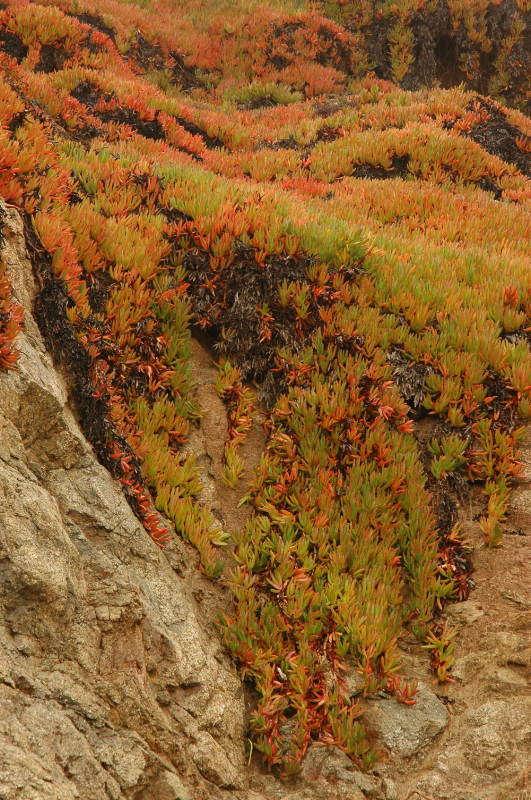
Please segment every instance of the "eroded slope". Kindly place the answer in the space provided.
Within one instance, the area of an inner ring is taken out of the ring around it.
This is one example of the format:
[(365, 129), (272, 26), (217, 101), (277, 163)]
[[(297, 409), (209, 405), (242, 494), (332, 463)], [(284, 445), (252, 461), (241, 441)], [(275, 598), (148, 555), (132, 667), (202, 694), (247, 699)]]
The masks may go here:
[[(488, 545), (501, 544), (511, 485), (518, 476), (519, 419), (530, 415), (529, 119), (463, 88), (410, 93), (368, 72), (366, 32), (350, 14), (336, 22), (303, 8), (235, 9), (240, 32), (218, 7), (213, 17), (169, 4), (80, 6), (13, 3), (2, 8), (2, 195), (23, 213), (26, 245), (41, 286), (35, 312), (48, 347), (68, 372), (75, 408), (86, 436), (155, 542), (175, 547), (174, 530), (200, 552), (202, 571), (223, 586), (234, 563), (221, 548), (231, 534), (237, 566), (229, 580), (236, 604), (223, 603), (222, 636), (242, 675), (253, 680), (259, 695), (250, 717), (249, 742), (288, 778), (296, 773), (311, 742), (338, 746), (360, 765), (370, 766), (376, 756), (369, 728), (359, 723), (359, 700), (383, 690), (409, 705), (416, 686), (399, 676), (402, 639), (413, 634), (426, 643), (439, 682), (450, 677), (453, 634), (441, 613), (448, 599), (465, 599), (473, 586), (472, 568), (454, 508), (476, 483), (484, 494), (475, 512)], [(228, 411), (221, 477), (229, 494), (241, 481), (255, 398), (245, 380), (252, 380), (269, 406), (266, 447), (246, 496), (251, 520), (217, 509), (199, 474), (210, 448), (192, 446), (201, 412), (192, 372), (190, 323), (214, 333), (220, 364), (215, 386)], [(407, 86), (413, 33), (407, 27), (412, 8), (376, 10), (390, 38), (391, 78)], [(491, 8), (462, 10), (464, 14), (465, 39), (486, 44)], [(426, 438), (415, 421), (429, 414), (438, 420)], [(518, 27), (528, 10), (507, 5), (504, 10)], [(519, 31), (503, 50), (517, 57)], [(496, 81), (505, 68), (497, 56)]]

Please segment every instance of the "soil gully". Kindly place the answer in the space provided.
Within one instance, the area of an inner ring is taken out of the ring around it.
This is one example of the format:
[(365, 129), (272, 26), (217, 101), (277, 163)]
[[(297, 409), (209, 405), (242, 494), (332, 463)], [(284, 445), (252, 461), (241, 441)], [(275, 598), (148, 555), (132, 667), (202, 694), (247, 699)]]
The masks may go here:
[[(157, 112), (153, 120), (142, 120), (138, 113), (134, 110), (118, 107), (115, 111), (103, 113), (93, 110), (99, 101), (108, 102), (114, 96), (102, 92), (85, 80), (77, 84), (70, 93), (72, 97), (92, 110), (93, 114), (103, 122), (112, 120), (121, 124), (127, 124), (137, 133), (146, 138), (156, 140), (165, 140), (165, 135)], [(216, 137), (210, 136), (197, 125), (177, 116), (172, 118), (191, 135), (200, 136), (208, 149), (214, 149), (224, 147), (223, 142)], [(82, 131), (87, 136), (97, 136), (101, 133), (95, 128), (91, 129), (87, 127)]]
[(85, 11), (83, 14), (73, 15), (81, 23), (89, 25), (108, 36), (115, 45), (116, 43), (116, 34), (113, 28), (106, 25), (102, 15), (96, 16)]
[(19, 63), (27, 56), (29, 49), (26, 45), (24, 45), (19, 37), (5, 28), (1, 28), (0, 31), (0, 49)]
[[(214, 347), (215, 338), (210, 334), (195, 329), (192, 340), (192, 367), (196, 385), (196, 394), (203, 416), (199, 422), (191, 426), (188, 443), (183, 447), (183, 453), (192, 453), (200, 469), (202, 489), (198, 499), (201, 505), (209, 506), (225, 532), (230, 533), (237, 529), (243, 528), (251, 512), (248, 506), (237, 506), (246, 491), (254, 469), (258, 466), (266, 441), (263, 425), (264, 411), (258, 407), (254, 417), (252, 429), (240, 447), (239, 452), (244, 461), (245, 471), (236, 488), (230, 488), (222, 482), (223, 459), (228, 427), (226, 409), (213, 385), (219, 372), (216, 365), (218, 360)], [(227, 585), (231, 570), (236, 566), (231, 543), (218, 551), (226, 567), (218, 580), (212, 581), (204, 577), (199, 570), (199, 557), (196, 550), (180, 540), (178, 546), (173, 539), (165, 548), (165, 553), (178, 572), (184, 568), (177, 552), (185, 550), (187, 567), (183, 575), (193, 588), (194, 596), (200, 607), (201, 613), (211, 627), (212, 635), (219, 636), (216, 623), (220, 610), (230, 614), (233, 610), (232, 596)]]
[[(204, 88), (204, 84), (196, 74), (195, 70), (191, 67), (187, 66), (185, 62), (185, 56), (181, 54), (171, 51), (170, 55), (174, 63), (172, 70), (172, 82), (175, 86), (179, 86), (185, 92), (190, 92), (198, 88)], [(207, 74), (206, 70), (201, 72)]]
[[(204, 415), (197, 427), (190, 432), (190, 440), (187, 448), (193, 451), (199, 464), (203, 467), (201, 478), (204, 486), (200, 501), (209, 504), (227, 532), (243, 527), (250, 513), (249, 508), (245, 506), (238, 508), (238, 502), (245, 492), (253, 470), (259, 463), (266, 439), (262, 424), (265, 412), (255, 397), (256, 412), (251, 431), (240, 447), (240, 452), (245, 464), (245, 471), (236, 489), (228, 488), (221, 480), (224, 451), (228, 428), (226, 408), (214, 388), (214, 382), (218, 374), (216, 363), (220, 359), (216, 352), (214, 337), (208, 333), (202, 332), (195, 328), (192, 340), (192, 368), (197, 387), (197, 399)], [(221, 555), (230, 549), (226, 548), (221, 551)]]
[(393, 179), (408, 174), (408, 167), (410, 159), (408, 154), (404, 156), (395, 156), (391, 161), (391, 166), (387, 169), (367, 164), (362, 164), (358, 165), (352, 174), (357, 178), (384, 179)]
[(164, 69), (166, 59), (160, 46), (151, 43), (147, 41), (139, 30), (136, 35), (135, 42), (132, 48), (132, 59), (136, 65), (144, 71), (153, 70), (160, 70)]
[(507, 163), (511, 163), (519, 169), (524, 175), (531, 176), (531, 160), (528, 154), (524, 153), (517, 145), (516, 140), (525, 138), (521, 130), (509, 122), (505, 114), (492, 103), (482, 98), (478, 98), (469, 105), (469, 110), (475, 110), (479, 104), (480, 110), (488, 113), (488, 118), (484, 121), (476, 123), (466, 135), (486, 150), (489, 154), (497, 156)]

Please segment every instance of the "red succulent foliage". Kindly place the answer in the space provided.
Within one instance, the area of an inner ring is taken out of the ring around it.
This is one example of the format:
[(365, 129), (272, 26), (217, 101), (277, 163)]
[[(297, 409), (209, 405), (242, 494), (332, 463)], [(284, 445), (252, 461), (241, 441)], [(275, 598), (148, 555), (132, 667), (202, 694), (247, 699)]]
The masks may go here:
[[(416, 687), (400, 678), (397, 639), (404, 625), (426, 643), (438, 681), (450, 679), (453, 634), (439, 620), (446, 601), (469, 595), (471, 570), (448, 497), (469, 482), (482, 482), (487, 503), (480, 524), (491, 547), (501, 542), (511, 483), (518, 474), (519, 418), (531, 417), (531, 280), (530, 276), (531, 124), (524, 114), (458, 88), (421, 93), (401, 91), (416, 74), (413, 7), (326, 3), (323, 10), (263, 7), (235, 12), (231, 21), (213, 4), (99, 1), (97, 9), (81, 0), (11, 1), (0, 8), (0, 194), (24, 215), (27, 239), (43, 284), (39, 315), (47, 343), (68, 362), (84, 427), (103, 463), (112, 471), (152, 539), (162, 547), (175, 530), (199, 551), (203, 572), (215, 579), (224, 569), (218, 549), (229, 537), (200, 499), (200, 472), (186, 444), (190, 427), (201, 418), (191, 371), (191, 331), (194, 324), (215, 334), (220, 361), (217, 388), (227, 407), (229, 422), (223, 477), (234, 488), (245, 467), (237, 449), (250, 428), (253, 402), (247, 380), (254, 381), (270, 409), (265, 423), (269, 440), (245, 497), (251, 511), (247, 527), (232, 534), (238, 566), (229, 579), (235, 598), (234, 612), (221, 620), (223, 638), (244, 676), (253, 679), (259, 696), (251, 724), (255, 744), (286, 778), (296, 773), (310, 742), (335, 743), (364, 766), (373, 758), (364, 736), (356, 695), (386, 689), (407, 705), (414, 702)], [(491, 88), (525, 109), (530, 88), (519, 72), (523, 19), (531, 11), (522, 1), (500, 48), (493, 42)], [(452, 4), (452, 18), (470, 39), (461, 67), (472, 83), (478, 78), (477, 49), (489, 45), (486, 9), (464, 1)], [(13, 369), (22, 315), (2, 266), (0, 277), (0, 365)], [(386, 79), (378, 79), (369, 70), (368, 32), (378, 18), (387, 20)], [(423, 453), (414, 437), (416, 416), (437, 416), (440, 428)], [(357, 680), (351, 697), (344, 678), (347, 666)]]
[(0, 260), (0, 371), (17, 370), (16, 363), (20, 354), (17, 348), (17, 339), (19, 332), (23, 329), (24, 309), (15, 299), (12, 292), (12, 285), (4, 262)]

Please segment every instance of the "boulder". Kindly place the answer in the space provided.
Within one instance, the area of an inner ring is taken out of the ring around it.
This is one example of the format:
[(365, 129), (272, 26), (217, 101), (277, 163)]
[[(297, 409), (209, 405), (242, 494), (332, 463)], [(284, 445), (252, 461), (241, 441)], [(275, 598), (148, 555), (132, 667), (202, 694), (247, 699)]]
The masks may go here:
[(434, 693), (424, 684), (420, 683), (416, 703), (411, 706), (399, 703), (393, 697), (385, 695), (371, 702), (364, 718), (372, 731), (376, 734), (392, 755), (402, 758), (409, 758), (420, 752), (443, 732), (449, 721), (449, 711)]

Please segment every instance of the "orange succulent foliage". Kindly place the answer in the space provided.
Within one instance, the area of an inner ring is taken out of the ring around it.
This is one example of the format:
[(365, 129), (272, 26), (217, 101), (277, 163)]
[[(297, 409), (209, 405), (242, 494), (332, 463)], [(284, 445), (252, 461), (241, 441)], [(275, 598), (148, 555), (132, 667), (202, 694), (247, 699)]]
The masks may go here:
[(224, 455), (224, 468), (222, 478), (228, 486), (235, 488), (244, 470), (244, 463), (237, 451), (238, 446), (243, 442), (252, 425), (252, 417), (254, 406), (249, 388), (243, 386), (239, 369), (232, 366), (229, 362), (222, 359), (219, 364), (219, 374), (215, 384), (216, 391), (227, 406), (229, 423)]
[[(214, 331), (221, 358), (217, 390), (228, 405), (229, 433), (225, 455), (225, 481), (235, 487), (244, 467), (236, 449), (251, 425), (252, 403), (245, 381), (254, 380), (269, 403), (267, 446), (244, 499), (252, 511), (248, 525), (231, 535), (238, 567), (228, 578), (235, 597), (234, 613), (221, 619), (222, 636), (243, 674), (254, 680), (260, 698), (251, 724), (254, 743), (286, 777), (295, 774), (310, 742), (335, 743), (365, 766), (373, 760), (343, 675), (348, 660), (357, 672), (359, 694), (385, 689), (407, 704), (414, 702), (415, 688), (400, 679), (397, 639), (404, 625), (427, 643), (439, 681), (450, 679), (452, 636), (437, 620), (445, 601), (468, 596), (471, 575), (449, 491), (479, 481), (486, 497), (481, 526), (492, 547), (501, 541), (511, 482), (518, 473), (519, 419), (531, 417), (531, 275), (530, 118), (463, 87), (414, 92), (403, 89), (414, 74), (415, 14), (435, 12), (414, 3), (293, 5), (204, 3), (49, 0), (37, 3), (13, 0), (0, 8), (0, 194), (25, 216), (30, 249), (43, 283), (39, 320), (50, 346), (69, 363), (82, 422), (102, 462), (121, 480), (124, 492), (152, 538), (162, 547), (175, 530), (199, 551), (203, 571), (213, 579), (223, 572), (218, 547), (229, 540), (208, 508), (199, 504), (200, 472), (184, 443), (200, 414), (192, 375), (190, 337), (194, 325)], [(490, 5), (464, 2), (451, 4), (451, 18), (467, 42), (462, 71), (476, 81), (475, 50), (489, 48)], [(527, 89), (500, 86), (514, 73), (522, 31), (516, 15), (502, 52), (493, 51), (492, 92), (525, 110)], [(0, 358), (5, 369), (16, 361), (14, 341), (22, 319), (1, 273)], [(383, 80), (371, 72), (367, 33), (383, 18), (390, 32)], [(413, 423), (422, 414), (440, 421), (422, 461)]]
[(12, 292), (12, 285), (4, 263), (0, 261), (0, 371), (15, 370), (19, 355), (17, 347), (17, 337), (23, 327), (24, 309), (14, 298)]

